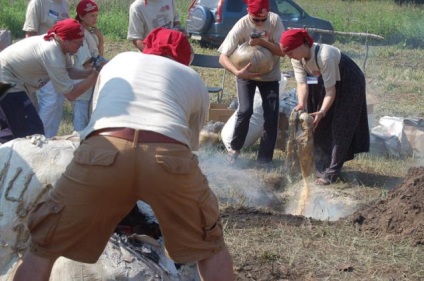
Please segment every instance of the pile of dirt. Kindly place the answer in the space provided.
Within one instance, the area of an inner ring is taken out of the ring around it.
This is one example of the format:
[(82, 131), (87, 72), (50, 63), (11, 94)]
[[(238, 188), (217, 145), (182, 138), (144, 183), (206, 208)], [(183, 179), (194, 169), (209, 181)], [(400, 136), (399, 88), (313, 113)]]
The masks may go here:
[(411, 239), (413, 245), (424, 245), (424, 167), (410, 168), (402, 184), (401, 184), (389, 192), (387, 198), (378, 201), (355, 212), (351, 218), (359, 226), (360, 230), (372, 235), (385, 236), (391, 236), (401, 239)]

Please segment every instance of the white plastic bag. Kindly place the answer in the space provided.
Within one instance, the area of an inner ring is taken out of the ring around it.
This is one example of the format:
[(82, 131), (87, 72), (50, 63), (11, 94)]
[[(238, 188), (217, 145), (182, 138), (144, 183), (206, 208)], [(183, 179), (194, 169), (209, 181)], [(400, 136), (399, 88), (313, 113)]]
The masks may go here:
[[(264, 121), (263, 114), (262, 101), (261, 96), (258, 89), (256, 89), (254, 98), (253, 113), (250, 120), (248, 133), (245, 140), (244, 147), (252, 146), (261, 136), (263, 131), (263, 125)], [(221, 132), (221, 138), (227, 150), (231, 149), (230, 143), (233, 137), (234, 130), (236, 122), (237, 110), (236, 110), (226, 123), (223, 128)], [(282, 95), (284, 91), (287, 81), (283, 74), (279, 84), (279, 94)]]
[(406, 157), (412, 155), (412, 150), (404, 132), (404, 118), (398, 117), (385, 116), (379, 119), (379, 125), (371, 129), (371, 152), (380, 155), (383, 150), (386, 157), (387, 156), (398, 158)]

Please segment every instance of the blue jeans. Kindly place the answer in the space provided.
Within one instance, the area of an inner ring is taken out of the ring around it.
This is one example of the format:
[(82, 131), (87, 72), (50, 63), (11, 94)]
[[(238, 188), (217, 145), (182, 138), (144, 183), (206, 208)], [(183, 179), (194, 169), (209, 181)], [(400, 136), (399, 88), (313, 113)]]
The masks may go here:
[(81, 131), (88, 125), (89, 119), (90, 101), (88, 100), (75, 100), (73, 103), (73, 117), (74, 131)]

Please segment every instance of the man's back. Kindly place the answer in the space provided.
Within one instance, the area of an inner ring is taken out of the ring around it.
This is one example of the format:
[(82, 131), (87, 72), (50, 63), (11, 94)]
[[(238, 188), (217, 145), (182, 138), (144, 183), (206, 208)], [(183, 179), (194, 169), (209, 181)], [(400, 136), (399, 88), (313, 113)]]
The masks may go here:
[(209, 103), (209, 96), (203, 82), (197, 73), (190, 68), (169, 58), (154, 55), (150, 55), (134, 52), (127, 52), (118, 55), (113, 59), (102, 69), (93, 99), (93, 111), (89, 126), (81, 133), (82, 139), (93, 130), (114, 127), (126, 127), (154, 131), (177, 140), (186, 144), (192, 149), (197, 149), (199, 133), (206, 120)]

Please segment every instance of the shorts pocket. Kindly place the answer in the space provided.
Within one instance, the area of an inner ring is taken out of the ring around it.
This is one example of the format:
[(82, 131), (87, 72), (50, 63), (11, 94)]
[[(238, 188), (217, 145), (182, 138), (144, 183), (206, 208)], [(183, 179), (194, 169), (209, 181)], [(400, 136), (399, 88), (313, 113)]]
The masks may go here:
[(82, 143), (80, 147), (75, 151), (74, 156), (74, 161), (79, 164), (94, 166), (109, 166), (113, 164), (118, 153), (118, 151), (113, 149), (101, 148), (96, 147), (92, 145), (89, 145)]
[(58, 203), (51, 201), (47, 201), (38, 204), (30, 216), (28, 222), (28, 228), (31, 234), (32, 241), (37, 244), (41, 246), (45, 246), (49, 244), (54, 233), (58, 225), (65, 204)]
[(219, 218), (219, 214), (218, 201), (215, 195), (212, 191), (208, 190), (208, 191), (204, 193), (198, 202), (200, 210), (202, 222), (202, 226), (204, 233), (204, 241), (213, 241), (219, 239), (222, 235), (222, 226)]
[(192, 172), (193, 168), (198, 166), (198, 159), (196, 155), (192, 154), (191, 158), (178, 157), (174, 156), (160, 155), (156, 155), (156, 162), (165, 169), (168, 173), (175, 174), (189, 174)]

